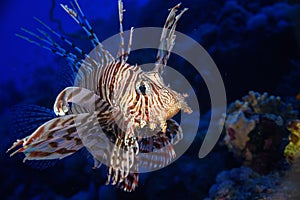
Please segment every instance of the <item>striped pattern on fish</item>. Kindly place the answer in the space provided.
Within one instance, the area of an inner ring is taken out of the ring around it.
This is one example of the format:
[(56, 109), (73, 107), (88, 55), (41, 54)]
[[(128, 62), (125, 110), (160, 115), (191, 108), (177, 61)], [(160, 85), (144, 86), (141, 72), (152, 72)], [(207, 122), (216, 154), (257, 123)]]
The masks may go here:
[[(180, 3), (171, 9), (164, 26), (155, 65), (153, 71), (145, 72), (137, 65), (131, 65), (127, 63), (132, 43), (133, 27), (131, 29), (127, 48), (125, 52), (123, 25), (122, 24), (124, 11), (122, 1), (118, 0), (120, 28), (120, 48), (117, 58), (113, 57), (100, 42), (76, 0), (73, 1), (71, 8), (66, 5), (60, 5), (86, 33), (96, 51), (95, 56), (91, 57), (69, 40), (55, 31), (39, 19), (35, 19), (47, 30), (37, 29), (38, 33), (34, 33), (26, 29), (21, 29), (32, 38), (21, 35), (18, 36), (67, 59), (77, 73), (77, 80), (74, 86), (66, 88), (59, 93), (54, 104), (54, 112), (58, 117), (45, 123), (29, 136), (15, 142), (8, 152), (18, 147), (10, 156), (21, 152), (25, 154), (24, 162), (28, 160), (37, 160), (62, 159), (76, 152), (84, 147), (90, 152), (94, 159), (94, 168), (99, 168), (102, 162), (108, 166), (108, 177), (107, 184), (116, 185), (124, 191), (134, 191), (138, 184), (138, 171), (139, 167), (155, 168), (162, 167), (168, 164), (176, 157), (173, 146), (183, 138), (182, 130), (178, 123), (171, 118), (181, 110), (188, 113), (192, 112), (185, 101), (186, 95), (179, 94), (164, 84), (162, 75), (175, 42), (175, 30), (178, 20), (187, 9), (183, 9), (177, 16), (176, 13), (180, 5)], [(68, 52), (49, 35), (46, 31), (57, 37), (65, 44), (71, 47), (76, 53)]]

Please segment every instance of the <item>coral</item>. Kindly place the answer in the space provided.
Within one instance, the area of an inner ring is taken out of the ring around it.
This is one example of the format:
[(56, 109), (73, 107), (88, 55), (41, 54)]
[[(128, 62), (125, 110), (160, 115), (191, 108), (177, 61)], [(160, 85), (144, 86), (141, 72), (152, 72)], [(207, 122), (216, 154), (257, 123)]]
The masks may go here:
[(287, 159), (290, 163), (292, 163), (299, 158), (300, 158), (300, 120), (293, 120), (295, 121), (291, 121), (287, 126), (287, 128), (291, 133), (289, 136), (289, 142), (287, 146), (286, 146), (284, 150), (284, 154)]
[(228, 116), (225, 124), (227, 132), (228, 133), (225, 138), (225, 143), (229, 145), (231, 149), (235, 148), (240, 151), (244, 149), (246, 145), (246, 144), (250, 139), (248, 135), (255, 127), (255, 120), (251, 119), (247, 119), (242, 111), (237, 111)]
[(271, 96), (266, 93), (260, 94), (256, 92), (250, 91), (248, 95), (244, 96), (241, 101), (238, 100), (229, 106), (227, 115), (225, 121), (225, 129), (226, 135), (224, 138), (225, 143), (229, 149), (235, 156), (239, 160), (245, 165), (249, 166), (253, 169), (260, 173), (266, 173), (279, 167), (279, 163), (283, 156), (281, 147), (284, 139), (288, 134), (285, 128), (287, 121), (297, 118), (297, 111), (293, 110), (292, 106), (282, 101), (280, 97)]
[(290, 119), (294, 119), (297, 115), (298, 113), (294, 110), (293, 109), (292, 105), (287, 103), (283, 102), (280, 97), (271, 96), (267, 93), (259, 94), (261, 93), (250, 91), (248, 95), (244, 96), (241, 101), (238, 100), (231, 104), (228, 109), (228, 114), (230, 114), (235, 111), (238, 110), (248, 111), (251, 112), (251, 111), (257, 114), (271, 114), (279, 116), (279, 115), (287, 120)]

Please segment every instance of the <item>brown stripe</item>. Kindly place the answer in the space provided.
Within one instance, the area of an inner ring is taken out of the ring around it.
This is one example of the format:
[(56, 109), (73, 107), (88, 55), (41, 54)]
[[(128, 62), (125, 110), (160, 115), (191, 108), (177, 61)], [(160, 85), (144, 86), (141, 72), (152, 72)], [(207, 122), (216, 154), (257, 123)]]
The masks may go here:
[(78, 145), (82, 145), (82, 141), (78, 138), (74, 138), (75, 144)]
[[(76, 123), (74, 121), (74, 117), (70, 117), (70, 118), (66, 120), (61, 123), (63, 127), (64, 126), (67, 124), (70, 125)], [(72, 122), (69, 124), (69, 123), (71, 120)]]
[(61, 119), (57, 119), (53, 121), (53, 122), (49, 127), (50, 130), (56, 127), (60, 120)]
[(87, 101), (94, 96), (94, 93), (92, 92), (90, 92), (84, 96), (80, 101), (83, 102)]
[(45, 157), (46, 157), (52, 154), (51, 152), (47, 152), (37, 151), (33, 151), (35, 152), (31, 152), (28, 157), (32, 158)]
[(51, 142), (50, 141), (49, 146), (53, 148), (57, 148), (58, 147), (58, 143), (56, 142)]
[(74, 88), (76, 89), (70, 89), (73, 91), (69, 94), (68, 99), (68, 100), (72, 98), (74, 96), (78, 95), (82, 90), (82, 88), (78, 87)]
[(110, 92), (109, 97), (111, 101), (112, 99), (112, 98), (114, 91), (115, 81), (116, 75), (118, 72), (121, 66), (121, 63), (119, 62), (114, 65), (114, 70), (112, 74), (111, 73), (112, 78), (111, 83), (109, 85), (109, 90)]
[(64, 154), (72, 153), (76, 152), (76, 150), (72, 150), (72, 149), (69, 150), (65, 148), (61, 148), (61, 149), (55, 151), (55, 153)]

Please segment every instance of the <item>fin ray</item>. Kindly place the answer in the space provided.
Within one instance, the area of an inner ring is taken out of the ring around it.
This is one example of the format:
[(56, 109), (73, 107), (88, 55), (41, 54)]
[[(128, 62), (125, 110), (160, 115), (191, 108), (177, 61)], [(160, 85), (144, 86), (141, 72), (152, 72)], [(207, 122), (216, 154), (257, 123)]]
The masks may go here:
[(175, 34), (175, 29), (179, 20), (183, 14), (185, 12), (189, 9), (185, 8), (177, 15), (176, 14), (177, 11), (181, 4), (178, 4), (172, 8), (168, 16), (161, 34), (159, 49), (158, 51), (154, 70), (160, 72), (158, 73), (162, 73), (164, 68), (166, 65), (169, 58), (171, 52), (174, 46), (175, 42), (176, 35)]

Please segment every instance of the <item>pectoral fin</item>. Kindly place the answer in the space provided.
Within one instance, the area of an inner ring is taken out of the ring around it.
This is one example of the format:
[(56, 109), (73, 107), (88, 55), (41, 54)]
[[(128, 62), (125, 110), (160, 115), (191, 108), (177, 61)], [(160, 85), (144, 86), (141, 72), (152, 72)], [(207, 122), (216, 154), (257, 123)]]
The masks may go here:
[(24, 161), (29, 160), (34, 160), (57, 159), (61, 159), (70, 155), (74, 153), (83, 147), (82, 143), (78, 135), (76, 127), (80, 126), (86, 122), (90, 116), (90, 114), (86, 113), (85, 114), (75, 115), (69, 115), (62, 117), (53, 119), (45, 123), (38, 128), (31, 135), (26, 137), (22, 139), (18, 139), (7, 151), (8, 152), (14, 149), (19, 148), (10, 155), (12, 156), (18, 153), (24, 153), (25, 155)]

